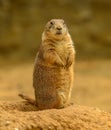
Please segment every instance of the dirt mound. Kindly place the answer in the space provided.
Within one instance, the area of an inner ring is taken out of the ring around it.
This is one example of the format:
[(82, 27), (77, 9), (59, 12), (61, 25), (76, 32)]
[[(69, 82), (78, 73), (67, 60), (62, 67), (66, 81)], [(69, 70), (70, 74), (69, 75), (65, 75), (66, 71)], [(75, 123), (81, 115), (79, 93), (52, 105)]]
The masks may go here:
[(15, 102), (17, 103), (9, 102), (0, 102), (0, 130), (70, 130), (111, 130), (111, 114), (107, 113), (96, 108), (93, 108), (82, 106), (73, 105), (63, 109), (55, 109), (49, 110), (37, 111), (37, 108), (31, 105), (26, 102)]

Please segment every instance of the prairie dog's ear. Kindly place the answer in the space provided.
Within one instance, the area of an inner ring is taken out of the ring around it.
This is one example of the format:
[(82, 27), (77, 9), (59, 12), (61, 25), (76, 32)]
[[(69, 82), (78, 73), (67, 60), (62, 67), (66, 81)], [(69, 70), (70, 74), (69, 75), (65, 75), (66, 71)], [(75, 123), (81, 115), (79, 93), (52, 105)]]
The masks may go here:
[(65, 24), (65, 23), (64, 19), (61, 19), (62, 23)]
[(48, 32), (49, 28), (49, 22), (47, 22), (45, 26), (45, 30), (47, 30)]

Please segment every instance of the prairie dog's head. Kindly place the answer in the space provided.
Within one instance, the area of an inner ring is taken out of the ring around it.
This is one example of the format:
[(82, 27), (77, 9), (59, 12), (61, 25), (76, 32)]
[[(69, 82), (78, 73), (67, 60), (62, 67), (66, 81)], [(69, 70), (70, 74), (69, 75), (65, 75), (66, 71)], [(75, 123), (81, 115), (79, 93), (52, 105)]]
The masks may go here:
[(51, 20), (47, 23), (45, 27), (44, 34), (43, 33), (44, 37), (46, 37), (44, 36), (51, 38), (59, 39), (62, 38), (67, 34), (68, 30), (66, 25), (63, 19), (53, 19)]

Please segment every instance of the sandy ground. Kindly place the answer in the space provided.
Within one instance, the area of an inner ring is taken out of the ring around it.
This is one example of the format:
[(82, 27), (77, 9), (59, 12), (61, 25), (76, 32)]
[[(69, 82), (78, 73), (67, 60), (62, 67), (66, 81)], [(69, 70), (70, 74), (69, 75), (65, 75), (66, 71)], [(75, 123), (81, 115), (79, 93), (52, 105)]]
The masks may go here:
[(3, 102), (4, 101), (0, 102), (0, 130), (111, 130), (111, 114), (104, 112), (97, 108), (93, 108), (82, 106), (75, 105), (67, 107), (63, 109), (55, 109), (39, 111), (35, 111), (37, 110), (37, 108), (31, 105), (26, 102), (9, 102), (7, 101)]
[[(85, 62), (83, 61), (79, 61), (76, 63), (75, 70), (75, 79), (74, 88), (72, 94), (72, 102), (74, 102), (74, 105), (63, 109), (54, 109), (50, 110), (38, 111), (36, 107), (29, 104), (18, 97), (18, 93), (24, 93), (28, 95), (33, 98), (34, 98), (33, 88), (32, 85), (32, 81), (33, 63), (28, 63), (12, 65), (11, 64), (6, 66), (5, 65), (0, 68), (0, 130), (66, 130), (64, 129), (71, 130), (111, 130), (111, 114), (104, 112), (103, 110), (111, 112), (111, 107), (110, 103), (111, 95), (111, 60), (106, 60), (108, 61), (89, 61)], [(79, 106), (80, 105), (93, 106), (93, 107), (89, 107)], [(102, 109), (102, 112), (100, 109), (94, 108), (98, 107)]]
[[(99, 107), (99, 108), (109, 112), (111, 112), (111, 107), (110, 103), (111, 95), (111, 60), (104, 60), (100, 61), (80, 61), (76, 62), (75, 71), (75, 79), (74, 88), (72, 94), (72, 100), (74, 103), (75, 104), (91, 106), (95, 107)], [(18, 93), (24, 93), (28, 95), (33, 98), (34, 98), (34, 96), (32, 84), (32, 77), (33, 67), (33, 63), (25, 63), (23, 64), (9, 65), (0, 67), (0, 101), (18, 101), (22, 100), (18, 97)]]

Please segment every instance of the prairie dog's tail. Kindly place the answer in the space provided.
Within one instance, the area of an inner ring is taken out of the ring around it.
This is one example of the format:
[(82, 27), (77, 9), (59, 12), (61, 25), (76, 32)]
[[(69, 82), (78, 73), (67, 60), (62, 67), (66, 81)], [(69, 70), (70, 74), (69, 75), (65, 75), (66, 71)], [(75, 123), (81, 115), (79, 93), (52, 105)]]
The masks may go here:
[(18, 96), (19, 96), (23, 99), (27, 101), (31, 104), (33, 105), (37, 105), (34, 99), (32, 99), (29, 97), (23, 94), (18, 94)]

